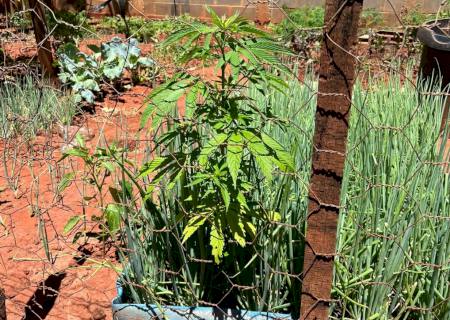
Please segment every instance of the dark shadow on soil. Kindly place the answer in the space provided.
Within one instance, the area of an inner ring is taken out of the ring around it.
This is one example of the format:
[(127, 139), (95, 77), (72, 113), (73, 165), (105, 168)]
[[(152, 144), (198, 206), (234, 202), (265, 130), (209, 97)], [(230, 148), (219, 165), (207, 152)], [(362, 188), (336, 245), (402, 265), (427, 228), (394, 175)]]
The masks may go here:
[[(39, 286), (35, 292), (26, 304), (25, 309), (25, 314), (22, 320), (41, 320), (45, 319), (53, 307), (58, 296), (63, 279), (67, 276), (67, 272), (63, 271), (49, 275)], [(93, 253), (83, 247), (78, 248), (78, 250), (82, 255), (75, 257), (71, 267), (80, 266), (84, 264), (86, 259)]]

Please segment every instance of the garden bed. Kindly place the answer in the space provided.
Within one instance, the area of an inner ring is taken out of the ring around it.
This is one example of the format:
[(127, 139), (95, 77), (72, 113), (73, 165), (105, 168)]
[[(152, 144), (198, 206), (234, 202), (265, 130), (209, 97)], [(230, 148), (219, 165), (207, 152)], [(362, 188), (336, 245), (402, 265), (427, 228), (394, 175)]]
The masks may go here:
[[(99, 147), (124, 149), (131, 163), (142, 164), (155, 154), (153, 135), (155, 116), (143, 129), (141, 119), (148, 105), (148, 97), (155, 90), (148, 85), (136, 85), (120, 91), (102, 86), (101, 98), (92, 103), (92, 114), (79, 113), (69, 120), (56, 122), (37, 130), (34, 139), (4, 138), (0, 143), (4, 167), (9, 168), (9, 177), (0, 172), (0, 282), (6, 290), (9, 319), (17, 319), (35, 313), (42, 318), (111, 319), (111, 302), (116, 296), (116, 280), (119, 275), (129, 280), (121, 268), (123, 248), (118, 238), (101, 236), (105, 229), (104, 217), (115, 194), (108, 187), (117, 186), (119, 177), (105, 164), (102, 170), (90, 172), (89, 163), (76, 158), (61, 160), (66, 150), (85, 150), (90, 155)], [(442, 235), (447, 219), (444, 184), (449, 182), (442, 169), (448, 164), (448, 149), (438, 138), (435, 128), (439, 115), (430, 109), (440, 109), (439, 100), (419, 104), (411, 82), (416, 77), (416, 67), (407, 64), (411, 58), (404, 47), (394, 53), (401, 61), (392, 63), (380, 52), (373, 53), (367, 44), (360, 44), (356, 52), (362, 61), (354, 97), (354, 110), (350, 121), (349, 158), (344, 179), (344, 193), (337, 262), (337, 271), (332, 294), (338, 303), (332, 305), (333, 314), (365, 319), (372, 315), (365, 312), (415, 312), (416, 302), (423, 308), (428, 297), (424, 292), (433, 292), (427, 284), (444, 261), (432, 260), (434, 250), (444, 244), (426, 236), (433, 233)], [(218, 308), (248, 303), (250, 310), (269, 308), (275, 312), (297, 312), (298, 297), (293, 298), (300, 275), (298, 258), (306, 206), (315, 105), (316, 74), (310, 70), (314, 63), (301, 60), (296, 71), (301, 83), (291, 78), (286, 96), (274, 89), (251, 87), (246, 92), (257, 105), (273, 109), (271, 116), (290, 127), (283, 131), (268, 121), (266, 130), (287, 148), (295, 160), (295, 170), (283, 172), (281, 164), (271, 172), (275, 181), (264, 181), (268, 170), (255, 186), (262, 189), (258, 202), (277, 203), (267, 214), (267, 223), (253, 241), (238, 236), (226, 242), (230, 252), (239, 251), (246, 267), (232, 274), (233, 266), (218, 272), (221, 259), (227, 260), (228, 251), (221, 256), (203, 252), (185, 251), (183, 230), (149, 225), (149, 234), (168, 234), (173, 241), (161, 238), (168, 248), (175, 244), (190, 259), (189, 264), (194, 270), (207, 267), (214, 281), (206, 285), (200, 280), (186, 280), (180, 276), (186, 264), (179, 264), (180, 269), (172, 270), (172, 252), (154, 263), (160, 267), (155, 273), (163, 279), (154, 290), (158, 293), (157, 303), (169, 301), (194, 301), (195, 306)], [(192, 59), (184, 70), (206, 81), (217, 80), (218, 69), (213, 66), (201, 66), (200, 60)], [(3, 48), (13, 65), (22, 59), (33, 59), (36, 53), (30, 51), (20, 57), (25, 48), (35, 45), (28, 37), (25, 42)], [(186, 116), (186, 97), (175, 90), (162, 97), (175, 105), (174, 112)], [(82, 39), (78, 46), (83, 53), (93, 54), (88, 45), (100, 45), (114, 36), (104, 35), (99, 39)], [(411, 289), (411, 280), (416, 286), (419, 272), (426, 278), (417, 302), (412, 298), (416, 292)], [(139, 291), (143, 284), (124, 281), (128, 294), (122, 302), (131, 302), (133, 290)], [(440, 313), (441, 299), (449, 291), (441, 284), (436, 291), (436, 308)], [(143, 54), (155, 53), (154, 42), (141, 45)], [(273, 248), (264, 241), (277, 238), (290, 239)], [(167, 278), (180, 284), (181, 294), (172, 294), (175, 287)], [(163, 79), (172, 76), (179, 69), (164, 70)], [(370, 304), (360, 300), (368, 295), (380, 303)], [(401, 302), (391, 305), (383, 299), (391, 296)], [(375, 285), (390, 280), (393, 289)], [(223, 299), (203, 301), (208, 294), (214, 299), (221, 294)], [(240, 278), (250, 264), (253, 272)], [(96, 188), (92, 186), (96, 176), (102, 176)], [(156, 207), (165, 204), (161, 197), (154, 202)], [(17, 119), (23, 122), (34, 122), (36, 118)], [(162, 55), (162, 61), (173, 61), (172, 57)], [(203, 286), (205, 294), (197, 292), (197, 286)], [(436, 144), (441, 152), (447, 155), (436, 155)], [(129, 79), (120, 78), (121, 83), (130, 83)], [(280, 147), (266, 139), (277, 151)], [(165, 187), (164, 180), (156, 189)], [(401, 252), (409, 252), (407, 259)], [(434, 223), (442, 218), (443, 224)]]

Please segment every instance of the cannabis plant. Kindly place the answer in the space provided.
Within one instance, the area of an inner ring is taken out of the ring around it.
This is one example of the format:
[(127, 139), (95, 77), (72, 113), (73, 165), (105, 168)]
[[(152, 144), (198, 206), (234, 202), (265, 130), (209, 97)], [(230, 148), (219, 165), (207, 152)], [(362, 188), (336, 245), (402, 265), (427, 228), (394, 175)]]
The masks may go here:
[[(262, 90), (266, 87), (274, 87), (282, 92), (288, 85), (279, 77), (267, 71), (266, 66), (286, 72), (274, 53), (290, 53), (285, 48), (277, 44), (265, 33), (253, 27), (248, 21), (237, 15), (222, 19), (211, 9), (212, 26), (196, 22), (168, 37), (163, 46), (169, 46), (175, 43), (182, 43), (183, 52), (180, 60), (186, 62), (196, 59), (209, 63), (215, 63), (217, 79), (209, 80), (182, 71), (149, 95), (149, 105), (144, 114), (142, 125), (151, 117), (153, 130), (170, 123), (170, 129), (156, 138), (156, 145), (164, 151), (141, 168), (139, 178), (155, 175), (151, 180), (151, 186), (155, 187), (163, 178), (171, 184), (183, 180), (180, 202), (188, 222), (182, 233), (182, 243), (186, 242), (203, 226), (207, 230), (211, 252), (215, 262), (219, 264), (227, 251), (226, 244), (230, 238), (243, 247), (254, 239), (256, 233), (255, 220), (277, 220), (279, 215), (275, 212), (268, 212), (251, 197), (256, 187), (253, 178), (259, 176), (258, 182), (271, 179), (275, 170), (286, 172), (294, 170), (292, 158), (277, 141), (264, 132), (264, 125), (272, 118), (272, 110), (259, 108), (246, 94), (245, 88), (251, 83)], [(186, 96), (185, 113), (183, 117), (170, 117), (181, 96)], [(149, 188), (146, 197), (151, 197), (154, 188)]]
[[(302, 212), (298, 210), (297, 194), (306, 193), (306, 188), (300, 190), (295, 178), (294, 160), (282, 145), (300, 140), (294, 134), (285, 141), (286, 121), (276, 116), (279, 107), (292, 97), (306, 101), (307, 90), (290, 91), (291, 87), (283, 80), (289, 77), (288, 71), (279, 61), (277, 55), (291, 53), (276, 43), (265, 33), (255, 28), (241, 17), (220, 18), (211, 10), (212, 25), (194, 22), (165, 39), (164, 46), (178, 45), (183, 53), (181, 59), (186, 62), (194, 59), (207, 65), (215, 64), (215, 77), (207, 79), (181, 71), (151, 93), (142, 118), (142, 125), (153, 139), (143, 139), (147, 144), (144, 154), (144, 165), (140, 166), (130, 159), (126, 150), (109, 150), (96, 157), (97, 166), (103, 167), (102, 161), (117, 168), (111, 173), (115, 183), (109, 187), (114, 203), (104, 206), (114, 212), (105, 212), (106, 218), (120, 216), (120, 228), (115, 228), (117, 237), (122, 242), (118, 249), (118, 255), (123, 266), (120, 278), (124, 293), (122, 301), (157, 305), (214, 306), (252, 310), (288, 311), (299, 310), (297, 300), (300, 281), (296, 276), (301, 270), (299, 259), (302, 243)], [(79, 157), (83, 150), (79, 147), (70, 153)], [(303, 148), (304, 156), (309, 159), (309, 148)], [(137, 161), (143, 161), (140, 153)]]

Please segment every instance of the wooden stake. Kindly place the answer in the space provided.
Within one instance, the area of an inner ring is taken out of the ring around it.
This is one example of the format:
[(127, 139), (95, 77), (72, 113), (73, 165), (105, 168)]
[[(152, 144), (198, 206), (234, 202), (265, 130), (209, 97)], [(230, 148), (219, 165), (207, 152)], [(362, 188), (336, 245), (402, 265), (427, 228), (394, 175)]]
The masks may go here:
[(29, 5), (31, 10), (31, 17), (37, 45), (38, 58), (43, 68), (45, 74), (49, 76), (54, 79), (56, 79), (56, 72), (53, 63), (52, 49), (51, 44), (47, 35), (46, 21), (44, 11), (40, 3), (36, 0), (29, 0)]
[(5, 292), (3, 288), (0, 288), (0, 320), (7, 320), (6, 313), (6, 301)]
[(312, 175), (310, 185), (304, 262), (302, 277), (303, 281), (300, 316), (303, 320), (323, 320), (328, 319), (328, 311), (330, 302), (336, 241), (336, 234), (339, 212), (340, 193), (346, 154), (346, 146), (351, 99), (355, 73), (355, 60), (349, 52), (357, 43), (357, 31), (363, 0), (326, 0), (325, 16), (324, 39), (321, 49), (318, 94), (313, 145)]

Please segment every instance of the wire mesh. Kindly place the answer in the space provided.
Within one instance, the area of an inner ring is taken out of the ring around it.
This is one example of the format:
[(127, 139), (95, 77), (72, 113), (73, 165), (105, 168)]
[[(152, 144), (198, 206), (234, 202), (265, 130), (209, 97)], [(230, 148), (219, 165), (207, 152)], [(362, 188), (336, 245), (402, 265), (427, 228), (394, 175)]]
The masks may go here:
[[(296, 73), (284, 95), (272, 89), (263, 94), (251, 85), (246, 91), (260, 110), (273, 109), (273, 119), (264, 119), (264, 130), (285, 146), (295, 160), (295, 170), (290, 173), (274, 170), (272, 182), (259, 175), (253, 177), (254, 193), (248, 196), (256, 207), (264, 208), (266, 220), (255, 219), (256, 232), (253, 238), (246, 238), (244, 247), (234, 239), (227, 239), (227, 255), (219, 265), (215, 263), (205, 231), (186, 242), (182, 239), (189, 206), (184, 203), (179, 186), (171, 187), (163, 180), (157, 185), (152, 199), (159, 210), (148, 209), (135, 188), (126, 201), (127, 216), (122, 222), (123, 232), (108, 234), (105, 217), (116, 201), (110, 193), (111, 189), (119, 190), (119, 197), (125, 198), (126, 188), (121, 182), (124, 170), (98, 167), (75, 158), (60, 160), (64, 152), (81, 145), (76, 136), (82, 136), (92, 156), (96, 147), (121, 149), (120, 158), (131, 160), (124, 168), (135, 176), (141, 164), (155, 158), (155, 154), (173, 155), (171, 148), (156, 148), (155, 139), (184, 118), (183, 101), (178, 102), (179, 110), (154, 131), (139, 128), (141, 115), (148, 103), (145, 99), (159, 82), (180, 70), (209, 79), (215, 76), (214, 68), (194, 61), (182, 66), (173, 61), (180, 51), (158, 51), (158, 43), (164, 36), (153, 32), (148, 43), (141, 44), (141, 51), (156, 60), (159, 76), (141, 85), (130, 86), (131, 80), (125, 79), (121, 85), (102, 80), (100, 98), (95, 102), (94, 115), (85, 108), (79, 110), (71, 95), (64, 89), (57, 89), (42, 77), (37, 61), (37, 47), (29, 24), (20, 20), (11, 28), (11, 15), (3, 20), (0, 38), (3, 57), (0, 73), (2, 98), (1, 133), (2, 170), (0, 188), (0, 242), (1, 262), (0, 283), (6, 292), (8, 319), (112, 319), (111, 302), (117, 295), (116, 279), (120, 280), (122, 296), (118, 298), (114, 315), (118, 320), (130, 317), (127, 303), (135, 302), (151, 304), (147, 309), (132, 308), (151, 319), (164, 310), (185, 318), (239, 319), (257, 317), (251, 311), (262, 311), (258, 316), (275, 319), (298, 318), (304, 273), (303, 257), (308, 206), (308, 196), (314, 128), (318, 89), (317, 69), (323, 27), (305, 27), (294, 20), (281, 1), (248, 1), (242, 4), (240, 13), (247, 15), (259, 5), (282, 13), (293, 32), (279, 37), (298, 53), (295, 57), (283, 57), (283, 62)], [(448, 92), (437, 85), (418, 82), (419, 45), (410, 36), (416, 27), (388, 1), (394, 15), (402, 27), (394, 37), (368, 30), (369, 43), (360, 44), (352, 51), (346, 51), (349, 60), (356, 60), (357, 76), (352, 99), (345, 167), (342, 186), (335, 252), (317, 252), (317, 259), (333, 257), (334, 261), (333, 283), (329, 298), (325, 303), (330, 306), (330, 319), (445, 319), (450, 317), (449, 165), (448, 130), (439, 131)], [(92, 28), (83, 19), (74, 25), (59, 17), (47, 2), (39, 2), (56, 22), (46, 35), (56, 48), (67, 40), (55, 36), (59, 25), (69, 28), (68, 36), (79, 31), (84, 36), (75, 44), (87, 52), (87, 44), (99, 44), (111, 39), (109, 31)], [(25, 2), (12, 2), (17, 16), (31, 14)], [(150, 20), (143, 20), (140, 26), (131, 29), (131, 38), (154, 23)], [(170, 18), (171, 23), (190, 24), (190, 18)], [(138, 181), (143, 189), (152, 186), (152, 177)], [(445, 0), (438, 9), (435, 20), (448, 10)], [(130, 2), (133, 11), (143, 15), (141, 3)], [(207, 307), (212, 309), (176, 309), (172, 306)], [(188, 172), (196, 172), (190, 165), (182, 167)], [(134, 272), (142, 267), (142, 277)]]

